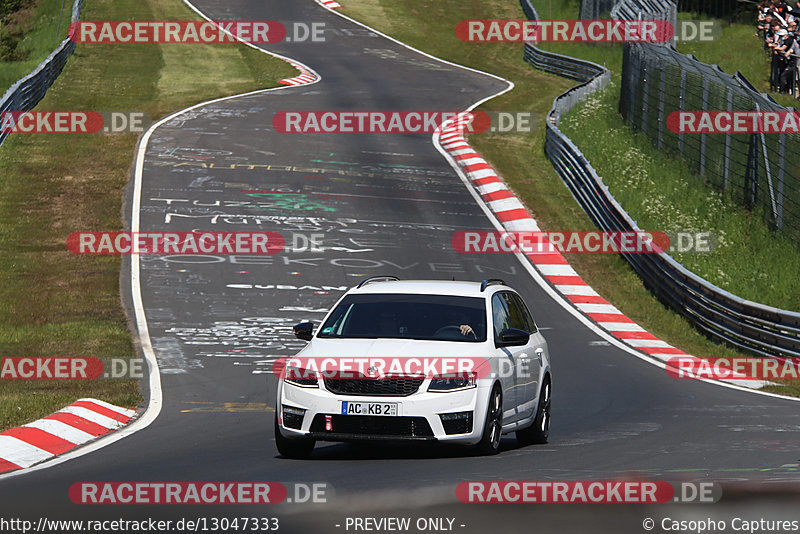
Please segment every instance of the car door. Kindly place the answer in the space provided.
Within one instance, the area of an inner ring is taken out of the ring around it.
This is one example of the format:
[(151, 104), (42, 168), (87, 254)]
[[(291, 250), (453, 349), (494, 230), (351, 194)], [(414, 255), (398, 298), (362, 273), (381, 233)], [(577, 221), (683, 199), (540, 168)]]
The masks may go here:
[(503, 390), (503, 423), (511, 423), (519, 420), (521, 416), (518, 407), (520, 397), (521, 399), (520, 384), (518, 378), (518, 366), (521, 359), (521, 353), (524, 352), (525, 346), (503, 346), (500, 337), (500, 333), (507, 328), (512, 328), (511, 317), (507, 304), (507, 300), (501, 291), (492, 296), (493, 331), (495, 350), (495, 356), (499, 361), (499, 372)]
[(518, 386), (519, 395), (517, 400), (522, 420), (534, 415), (537, 406), (539, 382), (539, 378), (546, 349), (546, 342), (536, 326), (531, 314), (521, 297), (514, 293), (504, 293), (511, 323), (513, 328), (518, 328), (524, 330), (530, 334), (529, 342), (519, 354), (518, 369)]

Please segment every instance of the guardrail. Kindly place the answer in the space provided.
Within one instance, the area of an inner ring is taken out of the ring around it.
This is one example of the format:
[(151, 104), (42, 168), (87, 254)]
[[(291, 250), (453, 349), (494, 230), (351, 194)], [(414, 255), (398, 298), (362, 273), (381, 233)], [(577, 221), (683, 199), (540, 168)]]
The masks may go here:
[[(32, 109), (40, 102), (61, 72), (67, 60), (75, 48), (75, 43), (67, 38), (40, 64), (29, 74), (16, 82), (9, 88), (0, 100), (0, 114), (7, 111), (28, 111)], [(78, 22), (84, 0), (75, 0), (72, 11), (71, 22)], [(9, 134), (0, 130), (0, 146)]]
[[(713, 339), (723, 341), (747, 351), (763, 356), (800, 357), (800, 313), (777, 309), (740, 298), (714, 285), (686, 269), (666, 253), (654, 254), (624, 254), (626, 259), (637, 273), (648, 289)], [(610, 80), (610, 72), (600, 65), (540, 50), (532, 44), (525, 43), (525, 59), (538, 68), (555, 73), (568, 72), (570, 78), (584, 82), (556, 98), (546, 121), (545, 152), (576, 200), (600, 229), (607, 231), (641, 231), (636, 223), (615, 199), (584, 155), (558, 127), (561, 115), (590, 93), (603, 87)], [(538, 15), (530, 0), (520, 0), (524, 13), (532, 20), (538, 20)]]

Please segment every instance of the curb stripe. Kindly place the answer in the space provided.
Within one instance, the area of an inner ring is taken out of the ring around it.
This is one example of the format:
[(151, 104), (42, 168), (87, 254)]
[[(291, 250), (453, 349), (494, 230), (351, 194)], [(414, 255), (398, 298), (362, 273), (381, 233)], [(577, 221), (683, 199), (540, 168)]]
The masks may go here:
[(3, 456), (13, 460), (14, 463), (24, 468), (54, 456), (42, 449), (10, 436), (0, 435), (0, 451), (3, 451)]
[(23, 426), (8, 430), (0, 434), (0, 436), (9, 436), (46, 451), (52, 455), (61, 454), (73, 448), (75, 444), (36, 428)]
[(108, 432), (107, 428), (97, 424), (71, 413), (61, 412), (56, 413), (46, 417), (43, 419), (52, 419), (74, 427), (82, 431), (97, 437)]
[(552, 275), (544, 275), (546, 279), (555, 285), (579, 285), (585, 283), (581, 277), (576, 275), (574, 276)]
[(317, 82), (318, 78), (316, 74), (310, 71), (303, 65), (291, 60), (285, 59), (285, 61), (298, 70), (300, 74), (292, 78), (283, 79), (278, 81), (279, 84), (294, 86), (303, 85), (313, 82)]
[(116, 428), (121, 425), (118, 421), (93, 411), (87, 408), (76, 406), (70, 406), (62, 410), (63, 413), (73, 414), (84, 419), (108, 429)]
[(513, 220), (528, 218), (530, 217), (526, 209), (522, 208), (510, 210), (507, 211), (497, 212), (495, 214), (501, 222), (505, 222)]
[(629, 331), (618, 331), (614, 333), (615, 337), (624, 340), (637, 339), (650, 339), (654, 340), (658, 338), (649, 332), (645, 331), (635, 331), (637, 332)]
[(14, 470), (21, 469), (22, 467), (11, 462), (4, 460), (0, 458), (0, 473), (3, 473)]
[(333, 9), (341, 9), (342, 7), (337, 1), (333, 0), (317, 0), (317, 3), (328, 9), (332, 10)]
[(625, 323), (636, 324), (630, 319), (624, 315), (619, 313), (615, 314), (607, 313), (590, 313), (586, 315), (588, 315), (598, 323), (608, 322), (621, 323)]
[(503, 200), (514, 197), (513, 193), (512, 193), (506, 189), (501, 189), (496, 191), (482, 194), (482, 197), (488, 202)]
[(25, 425), (23, 427), (37, 428), (49, 433), (62, 439), (70, 442), (76, 445), (81, 444), (94, 438), (95, 436), (59, 421), (51, 419), (41, 419)]
[(86, 400), (80, 400), (72, 404), (72, 406), (86, 408), (92, 411), (100, 414), (108, 418), (113, 419), (119, 422), (124, 423), (128, 421), (131, 417), (120, 413), (117, 411), (109, 409), (94, 402)]
[(131, 420), (136, 412), (128, 409), (119, 407), (96, 399), (84, 398), (76, 401), (70, 405), (46, 417), (0, 433), (0, 473), (27, 468), (46, 460), (65, 453), (79, 446), (122, 426)]

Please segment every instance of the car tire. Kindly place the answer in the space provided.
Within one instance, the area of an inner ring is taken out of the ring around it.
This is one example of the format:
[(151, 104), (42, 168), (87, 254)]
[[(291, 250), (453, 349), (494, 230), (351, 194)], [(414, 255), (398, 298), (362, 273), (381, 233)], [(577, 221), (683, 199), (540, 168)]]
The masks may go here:
[(502, 420), (503, 416), (502, 401), (502, 391), (499, 385), (495, 385), (490, 396), (481, 440), (477, 445), (478, 452), (482, 455), (494, 455), (499, 452), (502, 429)]
[(548, 442), (551, 414), (551, 381), (548, 375), (544, 380), (538, 403), (536, 415), (531, 426), (516, 432), (517, 441), (522, 445), (539, 444), (544, 444)]
[(283, 457), (294, 459), (306, 459), (310, 457), (315, 446), (315, 440), (307, 438), (287, 438), (282, 435), (280, 431), (277, 414), (274, 419), (274, 428), (275, 440), (278, 451)]

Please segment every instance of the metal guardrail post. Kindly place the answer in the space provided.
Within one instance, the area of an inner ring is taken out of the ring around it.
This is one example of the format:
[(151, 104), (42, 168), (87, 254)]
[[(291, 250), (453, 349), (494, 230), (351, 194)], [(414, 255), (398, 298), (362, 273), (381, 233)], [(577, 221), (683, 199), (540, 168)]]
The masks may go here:
[[(685, 111), (686, 85), (687, 78), (685, 69), (681, 68), (680, 94), (680, 98), (679, 107), (680, 111)], [(678, 144), (679, 152), (682, 156), (684, 153), (685, 142), (684, 137), (685, 134), (682, 132), (678, 134)]]
[[(700, 136), (699, 174), (704, 175), (706, 171), (706, 158), (707, 134), (703, 132)], [(709, 80), (705, 77), (703, 78), (702, 101), (702, 111), (709, 111), (708, 107), (709, 85)]]
[(786, 134), (782, 132), (779, 136), (779, 158), (777, 182), (777, 196), (775, 218), (775, 224), (777, 229), (782, 229), (784, 222), (784, 205), (784, 172), (786, 161)]
[[(730, 170), (730, 156), (732, 137), (733, 134), (727, 133), (729, 134), (725, 134), (725, 158), (723, 162), (723, 190), (727, 190), (729, 186)], [(727, 108), (728, 112), (733, 112), (733, 90), (729, 86), (727, 89)]]
[(665, 109), (666, 101), (665, 103), (666, 87), (666, 69), (662, 68), (660, 71), (660, 85), (659, 89), (660, 95), (659, 99), (658, 120), (658, 124), (657, 145), (659, 149), (663, 149), (664, 134), (663, 130), (665, 126)]

